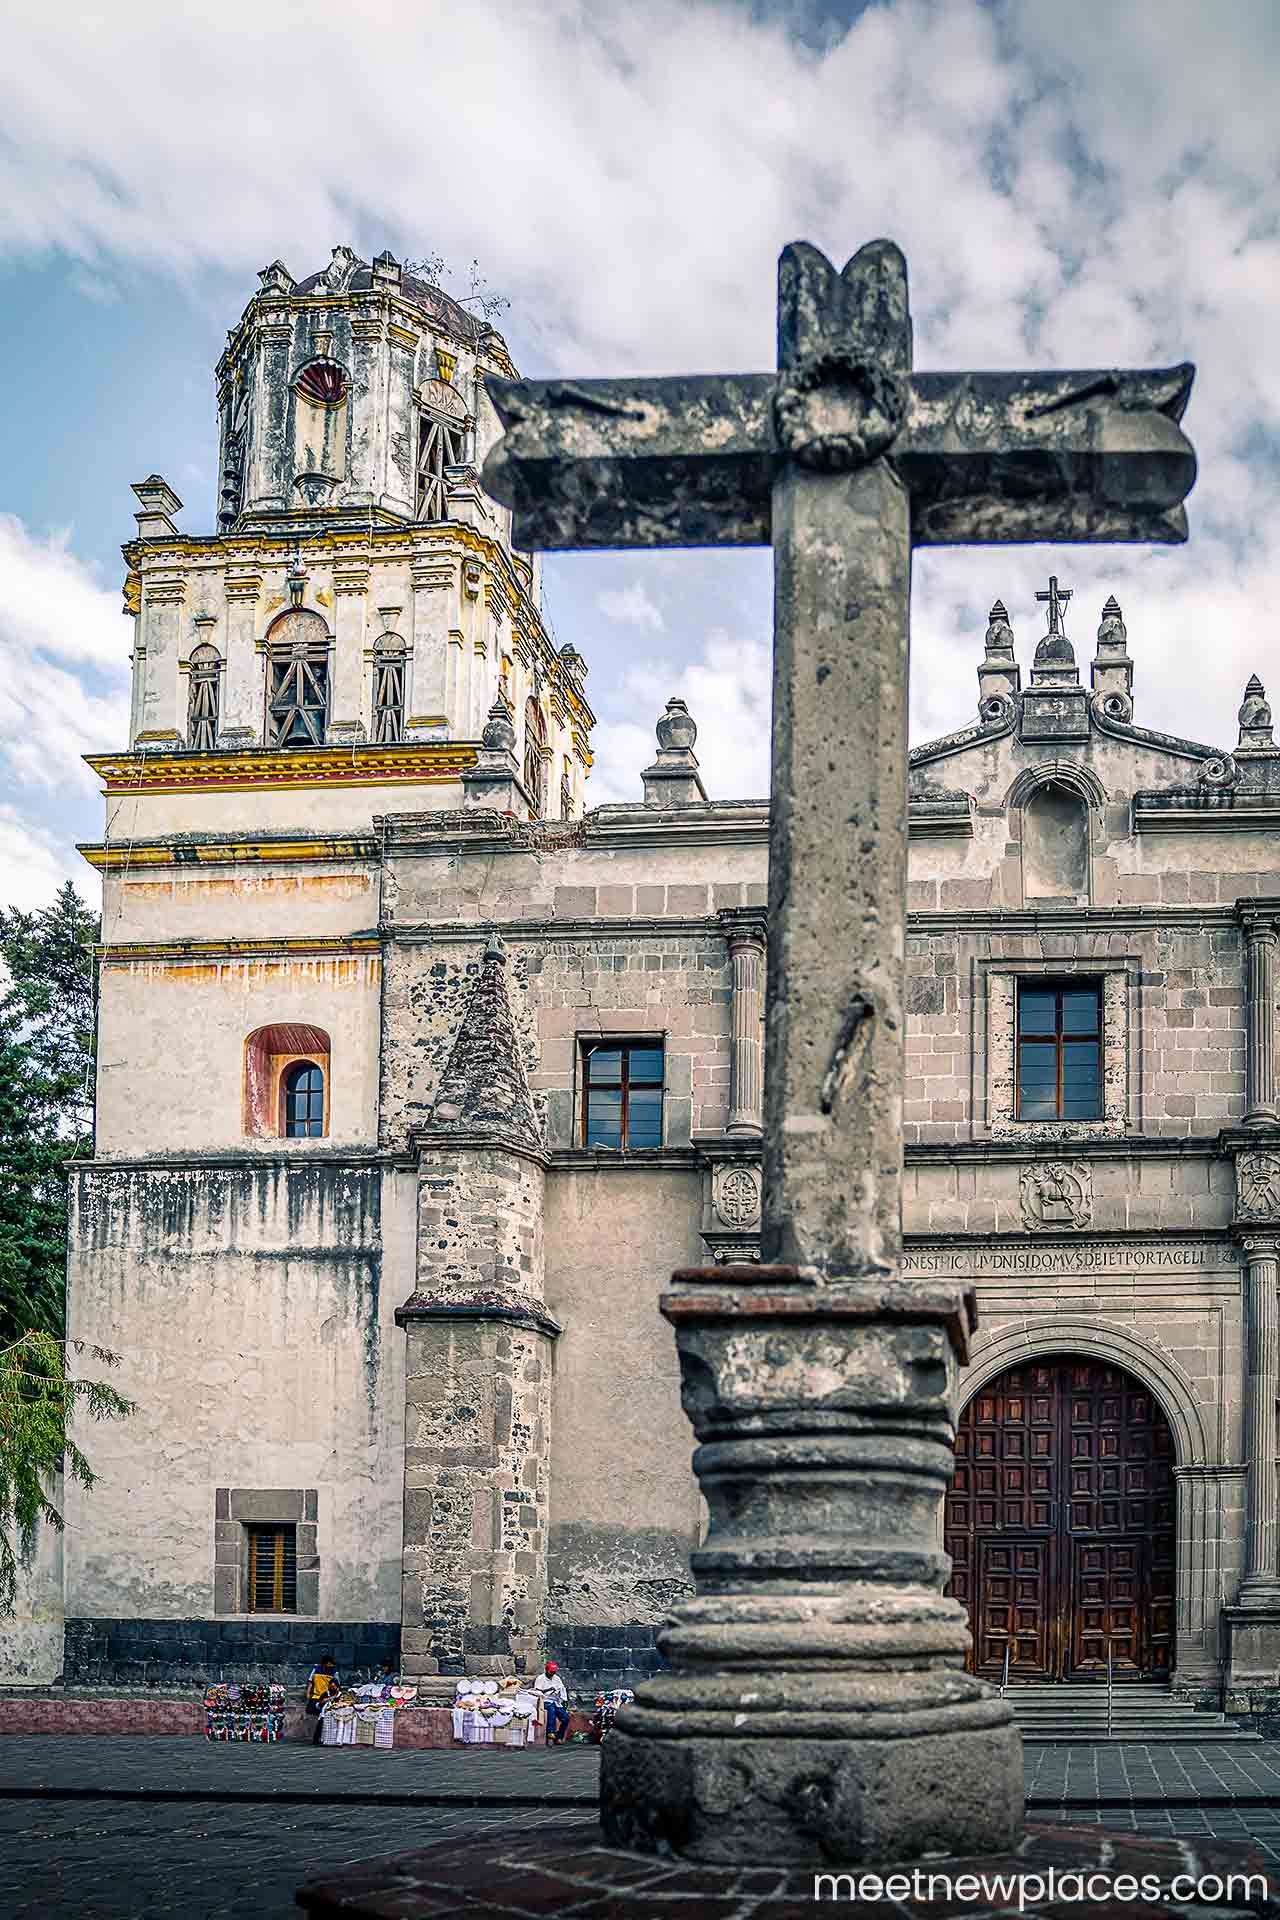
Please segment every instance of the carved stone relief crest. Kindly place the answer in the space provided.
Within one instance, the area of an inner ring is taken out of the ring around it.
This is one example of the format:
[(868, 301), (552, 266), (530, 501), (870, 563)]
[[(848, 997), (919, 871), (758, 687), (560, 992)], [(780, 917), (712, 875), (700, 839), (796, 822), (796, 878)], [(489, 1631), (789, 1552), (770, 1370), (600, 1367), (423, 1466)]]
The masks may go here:
[(1031, 1231), (1055, 1231), (1086, 1228), (1091, 1222), (1093, 1210), (1092, 1174), (1088, 1163), (1053, 1160), (1024, 1167), (1020, 1175), (1020, 1200), (1024, 1226)]
[(1237, 1194), (1237, 1216), (1241, 1218), (1280, 1220), (1280, 1154), (1263, 1151), (1242, 1153), (1236, 1160)]
[(744, 1165), (737, 1165), (718, 1169), (714, 1193), (714, 1207), (719, 1219), (729, 1228), (744, 1228), (754, 1225), (759, 1219), (761, 1207), (760, 1177), (755, 1169)]

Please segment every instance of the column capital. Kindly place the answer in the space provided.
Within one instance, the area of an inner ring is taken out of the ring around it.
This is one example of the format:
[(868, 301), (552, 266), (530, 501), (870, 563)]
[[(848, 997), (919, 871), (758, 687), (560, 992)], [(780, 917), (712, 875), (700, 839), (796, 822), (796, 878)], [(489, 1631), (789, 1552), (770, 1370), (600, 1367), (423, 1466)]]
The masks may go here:
[(1232, 1230), (1248, 1261), (1280, 1260), (1280, 1224), (1270, 1231), (1260, 1229), (1242, 1228), (1239, 1224)]
[(1236, 911), (1248, 941), (1274, 941), (1280, 938), (1280, 903), (1256, 900), (1242, 900), (1237, 902)]
[(716, 915), (731, 951), (738, 945), (756, 945), (762, 948), (767, 944), (767, 910), (762, 906), (752, 906), (721, 909)]

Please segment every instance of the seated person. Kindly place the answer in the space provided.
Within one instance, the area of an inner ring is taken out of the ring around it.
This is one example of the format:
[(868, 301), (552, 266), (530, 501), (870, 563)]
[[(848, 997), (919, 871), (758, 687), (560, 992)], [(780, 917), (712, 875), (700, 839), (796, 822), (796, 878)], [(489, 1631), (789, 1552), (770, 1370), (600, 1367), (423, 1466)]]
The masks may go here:
[(559, 1676), (557, 1662), (548, 1659), (543, 1673), (534, 1681), (532, 1690), (539, 1696), (545, 1708), (547, 1723), (547, 1745), (563, 1744), (567, 1736), (570, 1716), (565, 1685)]

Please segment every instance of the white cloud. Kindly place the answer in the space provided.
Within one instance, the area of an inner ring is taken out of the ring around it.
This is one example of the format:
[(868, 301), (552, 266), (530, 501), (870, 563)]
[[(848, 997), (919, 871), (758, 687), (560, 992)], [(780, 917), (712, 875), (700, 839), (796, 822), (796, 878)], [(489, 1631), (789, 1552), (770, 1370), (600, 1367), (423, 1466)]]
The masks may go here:
[(100, 822), (94, 779), (81, 755), (124, 745), (128, 726), (128, 629), (121, 617), (118, 592), (107, 591), (69, 550), (65, 535), (34, 538), (14, 516), (0, 515), (0, 788), (8, 797), (0, 807), (0, 903), (29, 905), (44, 900), (69, 876), (86, 895), (93, 890), (90, 872), (74, 852), (74, 840), (94, 831)]
[(641, 796), (640, 771), (654, 761), (657, 751), (654, 725), (671, 697), (683, 698), (699, 728), (695, 749), (704, 786), (712, 800), (761, 797), (769, 791), (771, 687), (771, 652), (765, 641), (732, 636), (722, 628), (707, 634), (693, 659), (634, 663), (625, 670), (618, 706), (626, 711), (652, 716), (647, 725), (641, 720), (602, 721), (594, 736), (596, 763), (589, 794), (592, 805), (608, 801), (638, 802)]
[(620, 588), (602, 591), (597, 597), (597, 606), (606, 617), (618, 622), (659, 632), (664, 630), (666, 623), (661, 609), (651, 596), (642, 581), (635, 580)]
[[(1077, 588), (1070, 628), (1085, 666), (1099, 606), (1112, 589), (1124, 604), (1138, 673), (1138, 720), (1230, 742), (1242, 682), (1253, 667), (1280, 693), (1269, 611), (1280, 582), (1280, 249), (1274, 203), (1280, 124), (1273, 110), (1280, 14), (1268, 0), (1210, 9), (1197, 1), (889, 0), (819, 50), (788, 31), (786, 15), (722, 0), (471, 2), (465, 33), (442, 32), (438, 9), (367, 0), (355, 35), (349, 9), (317, 0), (301, 33), (293, 12), (230, 0), (217, 16), (152, 0), (74, 15), (21, 0), (7, 14), (0, 159), (0, 250), (19, 257), (61, 247), (117, 286), (136, 262), (190, 276), (206, 265), (250, 275), (278, 254), (300, 275), (323, 263), (335, 241), (471, 260), (514, 302), (509, 329), (546, 369), (587, 374), (769, 365), (773, 352), (775, 254), (802, 234), (842, 259), (868, 236), (887, 231), (907, 248), (921, 365), (1201, 363), (1188, 423), (1202, 461), (1188, 550), (992, 550), (922, 555), (917, 565), (914, 710), (918, 734), (943, 732), (973, 717), (986, 607), (1005, 598), (1027, 670), (1039, 626), (1032, 592), (1052, 566)], [(709, 594), (675, 611), (621, 570), (595, 610), (670, 649), (670, 670), (635, 666), (627, 649), (579, 628), (601, 714), (593, 794), (634, 796), (653, 747), (647, 718), (679, 690), (699, 717), (708, 788), (721, 796), (764, 790), (768, 685), (762, 646), (715, 635), (722, 614)], [(99, 590), (65, 550), (13, 555), (0, 535), (0, 566), (33, 566), (57, 611), (26, 589), (0, 593), (0, 621), (21, 605), (22, 643), (3, 629), (5, 653), (108, 669), (124, 652)], [(34, 781), (54, 746), (31, 685), (0, 713), (11, 756)], [(121, 737), (92, 703), (119, 701), (116, 679), (81, 703), (59, 682), (59, 734)], [(667, 636), (679, 629), (709, 635), (686, 665)], [(326, 100), (323, 139), (290, 138)], [(128, 98), (128, 114), (103, 113), (107, 98)]]

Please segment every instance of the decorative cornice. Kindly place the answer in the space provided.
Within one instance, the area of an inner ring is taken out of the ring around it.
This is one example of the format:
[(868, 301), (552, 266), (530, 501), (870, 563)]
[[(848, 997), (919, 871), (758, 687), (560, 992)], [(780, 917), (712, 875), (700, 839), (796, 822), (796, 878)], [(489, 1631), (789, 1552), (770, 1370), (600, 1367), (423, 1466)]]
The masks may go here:
[(157, 942), (129, 942), (93, 945), (90, 950), (103, 961), (205, 961), (226, 958), (277, 956), (285, 958), (302, 954), (316, 956), (357, 954), (381, 951), (382, 939), (377, 933), (342, 936), (275, 937)]
[(76, 849), (92, 867), (112, 872), (175, 867), (314, 862), (341, 860), (375, 861), (378, 853), (377, 841), (371, 836), (348, 836), (282, 837), (275, 839), (230, 838), (207, 841), (159, 839), (152, 841), (124, 841), (110, 844), (80, 843)]
[(402, 1327), (418, 1322), (434, 1320), (445, 1321), (498, 1322), (537, 1332), (552, 1340), (558, 1339), (562, 1326), (545, 1309), (497, 1301), (447, 1301), (414, 1294), (395, 1310), (395, 1322)]
[(437, 784), (457, 781), (476, 763), (476, 745), (463, 742), (413, 742), (390, 745), (341, 746), (310, 749), (257, 749), (246, 752), (178, 752), (155, 756), (137, 754), (84, 756), (88, 765), (103, 779), (107, 795), (212, 791), (251, 791), (327, 786), (346, 787)]
[(1274, 833), (1280, 826), (1280, 796), (1274, 793), (1253, 795), (1247, 790), (1237, 789), (1225, 794), (1215, 792), (1207, 795), (1198, 790), (1195, 798), (1170, 797), (1156, 793), (1134, 795), (1132, 807), (1133, 832), (1237, 832)]

